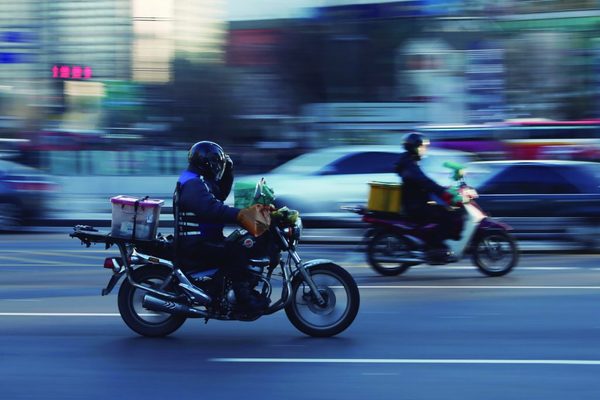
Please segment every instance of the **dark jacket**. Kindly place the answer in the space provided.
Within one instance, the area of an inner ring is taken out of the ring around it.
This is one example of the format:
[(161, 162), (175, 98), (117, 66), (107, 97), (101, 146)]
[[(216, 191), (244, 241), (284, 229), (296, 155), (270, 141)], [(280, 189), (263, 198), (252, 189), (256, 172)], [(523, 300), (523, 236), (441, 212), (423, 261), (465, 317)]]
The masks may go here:
[(180, 213), (191, 215), (187, 220), (191, 219), (197, 225), (198, 231), (194, 234), (203, 240), (214, 241), (220, 241), (224, 240), (223, 231), (224, 224), (230, 223), (235, 224), (240, 209), (226, 205), (223, 202), (230, 193), (233, 180), (233, 175), (229, 167), (225, 172), (222, 179), (218, 182), (205, 178), (197, 171), (192, 167), (190, 167), (182, 173), (178, 181), (181, 186), (179, 200), (179, 209)]
[(442, 196), (446, 189), (425, 175), (418, 163), (418, 157), (405, 151), (400, 157), (396, 165), (396, 171), (402, 179), (402, 206), (405, 213), (409, 214), (413, 213), (418, 214), (427, 206), (427, 202), (431, 200), (433, 195)]

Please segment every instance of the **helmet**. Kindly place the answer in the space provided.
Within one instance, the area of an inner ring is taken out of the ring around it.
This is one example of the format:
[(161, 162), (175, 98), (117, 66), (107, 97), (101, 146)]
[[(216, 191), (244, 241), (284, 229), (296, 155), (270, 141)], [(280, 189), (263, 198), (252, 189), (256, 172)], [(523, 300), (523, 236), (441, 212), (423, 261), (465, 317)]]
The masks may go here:
[(418, 148), (423, 145), (429, 145), (430, 141), (425, 135), (416, 132), (412, 132), (404, 136), (403, 141), (403, 146), (406, 151), (411, 154), (418, 155)]
[(188, 164), (196, 169), (205, 177), (219, 181), (222, 177), (225, 170), (226, 160), (225, 154), (221, 146), (216, 143), (209, 141), (201, 141), (194, 144), (190, 149), (188, 153)]

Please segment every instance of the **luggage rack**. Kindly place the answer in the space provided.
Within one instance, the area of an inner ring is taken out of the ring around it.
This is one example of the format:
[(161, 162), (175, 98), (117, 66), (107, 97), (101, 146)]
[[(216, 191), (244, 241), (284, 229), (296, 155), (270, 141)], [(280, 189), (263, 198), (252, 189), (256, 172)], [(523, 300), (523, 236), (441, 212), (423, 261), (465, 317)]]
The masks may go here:
[(172, 264), (169, 260), (165, 260), (152, 256), (147, 256), (136, 252), (134, 247), (146, 245), (153, 245), (162, 241), (157, 239), (151, 240), (144, 240), (138, 239), (117, 237), (113, 236), (108, 231), (101, 231), (89, 225), (78, 225), (73, 228), (74, 232), (69, 234), (70, 237), (79, 239), (84, 246), (89, 247), (93, 244), (100, 243), (105, 243), (105, 250), (114, 245), (118, 247), (120, 254), (120, 258), (116, 258), (112, 257), (106, 260), (111, 260), (113, 272), (113, 274), (106, 288), (102, 289), (102, 295), (104, 296), (110, 293), (120, 278), (126, 273), (128, 281), (134, 286), (149, 292), (163, 294), (151, 288), (146, 287), (139, 284), (132, 279), (133, 268), (137, 261), (141, 261), (153, 263), (167, 263)]
[(70, 237), (77, 238), (87, 247), (89, 247), (93, 244), (100, 243), (106, 243), (106, 250), (113, 245), (121, 245), (125, 246), (127, 244), (150, 244), (156, 241), (154, 240), (146, 240), (130, 238), (127, 238), (112, 236), (110, 232), (106, 231), (101, 231), (89, 225), (77, 225), (72, 229), (75, 231), (69, 234)]
[(355, 213), (361, 215), (365, 216), (369, 216), (382, 219), (396, 219), (402, 217), (406, 217), (406, 214), (402, 213), (393, 212), (385, 211), (372, 210), (360, 205), (355, 206), (345, 206), (339, 207), (343, 210)]

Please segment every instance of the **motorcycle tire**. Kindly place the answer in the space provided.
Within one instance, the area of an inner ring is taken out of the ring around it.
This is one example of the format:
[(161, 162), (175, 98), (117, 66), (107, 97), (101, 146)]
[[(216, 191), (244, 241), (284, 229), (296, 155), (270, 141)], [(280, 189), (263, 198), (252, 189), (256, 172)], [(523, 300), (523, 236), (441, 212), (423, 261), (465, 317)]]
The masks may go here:
[(360, 294), (356, 283), (351, 274), (338, 265), (331, 263), (311, 267), (307, 270), (325, 301), (324, 305), (319, 305), (312, 294), (308, 285), (300, 274), (296, 275), (292, 282), (291, 300), (285, 308), (286, 315), (290, 321), (299, 331), (314, 337), (328, 337), (336, 335), (348, 328), (357, 315), (360, 303)]
[[(128, 327), (140, 335), (148, 337), (164, 337), (174, 332), (181, 327), (187, 318), (183, 316), (156, 312), (147, 310), (142, 305), (142, 301), (145, 291), (135, 287), (126, 279), (121, 285), (118, 295), (118, 308), (122, 318)], [(166, 267), (154, 265), (144, 265), (133, 272), (133, 280), (139, 284), (146, 285), (156, 288), (162, 285), (167, 278), (171, 274), (172, 270)]]
[(395, 261), (399, 256), (401, 252), (406, 254), (410, 251), (410, 244), (406, 238), (391, 232), (380, 232), (370, 239), (367, 246), (367, 260), (370, 266), (378, 273), (385, 276), (394, 276), (399, 275), (407, 271), (412, 266), (420, 264), (416, 262), (407, 262), (402, 263)]
[[(506, 232), (486, 232), (475, 240), (471, 248), (473, 262), (482, 273), (488, 276), (495, 277), (506, 275), (517, 265), (519, 258), (519, 252), (517, 244), (514, 238)], [(498, 265), (500, 260), (504, 260), (504, 262)]]

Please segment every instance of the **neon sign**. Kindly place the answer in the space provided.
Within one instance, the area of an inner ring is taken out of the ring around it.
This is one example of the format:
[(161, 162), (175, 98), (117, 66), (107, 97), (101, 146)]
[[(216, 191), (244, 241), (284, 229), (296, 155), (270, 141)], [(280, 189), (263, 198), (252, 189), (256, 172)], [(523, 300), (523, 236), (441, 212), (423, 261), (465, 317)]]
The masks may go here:
[(92, 68), (88, 66), (77, 66), (57, 65), (52, 66), (52, 77), (55, 79), (92, 79)]

